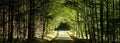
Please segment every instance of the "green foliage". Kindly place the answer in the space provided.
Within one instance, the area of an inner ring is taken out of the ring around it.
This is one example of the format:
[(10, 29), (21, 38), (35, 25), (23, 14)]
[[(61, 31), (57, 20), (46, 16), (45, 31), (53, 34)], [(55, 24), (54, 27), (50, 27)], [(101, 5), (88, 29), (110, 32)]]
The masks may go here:
[[(12, 6), (7, 4), (10, 4), (8, 0), (0, 0), (0, 30), (2, 26), (3, 27), (6, 28), (1, 30), (5, 30), (0, 33), (6, 34), (4, 36), (8, 34), (3, 32), (8, 32), (9, 28), (13, 27), (15, 28), (11, 28), (16, 32), (13, 32), (18, 34), (16, 35), (25, 34), (22, 36), (26, 36), (24, 35), (28, 33), (26, 33), (28, 28), (29, 22), (32, 24), (34, 24), (36, 24), (31, 26), (36, 27), (32, 29), (38, 30), (36, 29), (41, 29), (40, 33), (41, 32), (43, 32), (47, 33), (49, 31), (54, 31), (60, 24), (61, 23), (65, 23), (69, 25), (70, 27), (70, 28), (75, 35), (80, 38), (81, 36), (84, 40), (85, 37), (88, 37), (85, 39), (95, 40), (97, 39), (101, 41), (102, 40), (103, 42), (103, 38), (108, 41), (113, 40), (119, 40), (120, 38), (119, 36), (120, 32), (120, 14), (120, 1), (118, 0), (34, 0), (32, 8), (30, 6), (30, 0), (14, 0), (13, 4), (15, 4), (11, 7), (14, 7), (11, 12), (10, 9), (12, 9), (8, 7)], [(33, 12), (34, 10), (34, 14), (31, 14), (31, 8)], [(34, 18), (32, 15), (30, 18), (29, 14), (34, 15)], [(32, 20), (28, 21), (31, 17)], [(32, 21), (33, 19), (33, 22), (31, 23), (30, 21)], [(15, 26), (11, 26), (11, 24), (13, 25)], [(12, 11), (12, 15), (11, 13)], [(3, 16), (4, 14), (4, 18)], [(13, 20), (12, 18), (13, 16)], [(3, 25), (4, 23), (4, 27)]]
[(72, 20), (75, 20), (76, 11), (61, 4), (65, 3), (64, 2), (64, 0), (60, 0), (62, 1), (54, 1), (52, 4), (52, 8), (50, 10), (49, 16), (50, 15), (54, 16), (53, 17), (53, 19), (49, 21), (49, 24), (47, 24), (51, 27), (52, 26), (57, 26), (53, 28), (59, 27), (58, 26), (61, 22), (66, 23), (68, 23), (70, 26), (72, 24)]

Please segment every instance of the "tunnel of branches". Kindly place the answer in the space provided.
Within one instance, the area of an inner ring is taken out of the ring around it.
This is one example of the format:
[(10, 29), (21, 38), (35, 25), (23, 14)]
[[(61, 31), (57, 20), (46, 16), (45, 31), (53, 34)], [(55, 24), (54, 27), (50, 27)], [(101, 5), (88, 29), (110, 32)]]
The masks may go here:
[[(0, 43), (13, 43), (15, 41), (21, 43), (23, 43), (26, 39), (28, 43), (30, 43), (32, 41), (36, 41), (37, 39), (42, 40), (45, 38), (42, 38), (48, 34), (52, 34), (53, 31), (56, 31), (57, 28), (70, 28), (66, 31), (68, 31), (72, 32), (72, 36), (77, 37), (77, 38), (89, 41), (89, 43), (120, 43), (120, 0), (0, 0)], [(66, 26), (61, 26), (61, 25), (65, 25)]]

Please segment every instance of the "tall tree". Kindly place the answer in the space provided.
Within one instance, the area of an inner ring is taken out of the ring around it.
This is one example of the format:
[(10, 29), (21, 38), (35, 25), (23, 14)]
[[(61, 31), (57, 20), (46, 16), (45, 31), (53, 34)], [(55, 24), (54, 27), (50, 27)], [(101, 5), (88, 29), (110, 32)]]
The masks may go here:
[(3, 33), (3, 43), (5, 43), (5, 33), (6, 35), (5, 30), (5, 7), (3, 7), (2, 11), (3, 9), (3, 31), (2, 29)]
[(13, 23), (14, 11), (14, 0), (7, 0), (10, 2), (8, 3), (9, 9), (9, 24), (8, 29), (9, 27), (8, 32), (8, 41), (11, 43), (12, 43), (13, 39)]
[(29, 3), (30, 10), (28, 11), (30, 11), (28, 19), (28, 43), (31, 43), (29, 42), (34, 41), (34, 37), (35, 33), (33, 32), (35, 32), (34, 27), (35, 24), (34, 23), (35, 11), (34, 9), (35, 5), (34, 0), (29, 0), (30, 5)]
[[(115, 7), (115, 2), (114, 1), (116, 0), (111, 0), (113, 1), (112, 4), (112, 8), (113, 12), (112, 10), (112, 17), (114, 21), (115, 19), (115, 9), (114, 5)], [(115, 43), (115, 26), (114, 25), (112, 30), (113, 30), (113, 33), (112, 36), (113, 34), (112, 39), (112, 43)], [(113, 23), (111, 24), (115, 25), (115, 23)]]
[(103, 13), (104, 15), (103, 10), (103, 0), (100, 0), (100, 23), (101, 35), (101, 43), (103, 43), (103, 30), (104, 32), (103, 27)]
[(109, 4), (108, 0), (106, 0), (106, 11), (107, 9), (106, 13), (106, 17), (107, 25), (106, 23), (107, 27), (106, 25), (106, 30), (107, 34), (106, 32), (107, 38), (107, 42), (109, 42), (109, 29), (108, 31), (109, 27)]

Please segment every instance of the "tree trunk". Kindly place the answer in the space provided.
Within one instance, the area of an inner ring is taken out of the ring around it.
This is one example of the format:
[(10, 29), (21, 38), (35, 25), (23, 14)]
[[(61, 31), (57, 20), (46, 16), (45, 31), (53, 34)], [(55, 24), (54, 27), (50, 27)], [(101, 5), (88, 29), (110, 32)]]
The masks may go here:
[(3, 43), (5, 43), (5, 33), (6, 35), (5, 30), (5, 10), (4, 12), (5, 8), (4, 6), (3, 9), (3, 31), (2, 29), (3, 33)]
[(35, 5), (34, 0), (29, 0), (30, 6), (30, 11), (28, 19), (28, 43), (32, 43), (33, 40), (34, 42), (34, 37), (35, 33), (34, 26), (35, 25), (34, 22), (34, 17), (35, 17), (34, 13), (34, 9)]
[(14, 11), (13, 12), (14, 8), (14, 0), (9, 0), (9, 21), (8, 34), (8, 41), (11, 43), (12, 43), (13, 39), (13, 23)]
[(109, 43), (109, 10), (108, 6), (109, 8), (108, 4), (109, 6), (108, 0), (106, 2), (106, 8), (107, 12), (106, 10), (106, 16), (107, 24), (105, 25), (107, 25), (106, 29), (107, 41)]
[(100, 0), (100, 23), (101, 35), (101, 43), (103, 43), (103, 30), (104, 32), (103, 27), (103, 0)]

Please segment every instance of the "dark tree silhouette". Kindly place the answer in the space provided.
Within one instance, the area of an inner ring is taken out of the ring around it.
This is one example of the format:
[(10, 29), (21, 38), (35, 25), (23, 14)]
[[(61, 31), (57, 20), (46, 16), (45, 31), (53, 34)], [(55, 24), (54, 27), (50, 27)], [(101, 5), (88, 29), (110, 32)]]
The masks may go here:
[(35, 15), (34, 17), (35, 14), (34, 9), (35, 5), (34, 0), (30, 0), (29, 2), (30, 4), (29, 8), (30, 6), (30, 11), (28, 19), (28, 43), (33, 43), (31, 41), (35, 40), (34, 39), (35, 32), (34, 27), (35, 26), (34, 23), (34, 19)]

